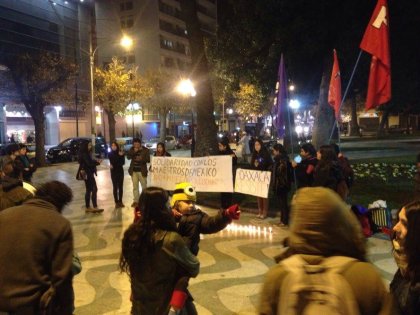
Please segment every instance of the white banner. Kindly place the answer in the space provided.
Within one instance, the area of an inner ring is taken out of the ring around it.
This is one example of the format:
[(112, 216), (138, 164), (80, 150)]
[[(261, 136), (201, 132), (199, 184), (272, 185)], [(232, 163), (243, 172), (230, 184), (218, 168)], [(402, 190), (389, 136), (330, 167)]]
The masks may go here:
[(150, 173), (150, 185), (161, 187), (166, 190), (174, 190), (176, 184), (182, 182), (191, 182), (197, 191), (206, 192), (233, 192), (232, 157), (225, 155), (220, 156), (212, 156), (193, 158), (169, 157), (152, 157)]
[(267, 171), (262, 171), (246, 169), (237, 169), (236, 173), (235, 184), (235, 192), (251, 195), (264, 198), (268, 197), (271, 176), (271, 172)]

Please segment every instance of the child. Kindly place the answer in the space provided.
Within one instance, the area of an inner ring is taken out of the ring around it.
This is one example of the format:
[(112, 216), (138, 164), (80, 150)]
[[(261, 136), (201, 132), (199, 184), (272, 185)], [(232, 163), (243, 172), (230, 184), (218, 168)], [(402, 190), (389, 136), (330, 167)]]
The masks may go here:
[[(176, 185), (171, 201), (171, 207), (175, 217), (178, 222), (178, 232), (182, 237), (193, 254), (197, 255), (199, 250), (200, 234), (209, 234), (216, 233), (225, 228), (232, 220), (238, 220), (240, 215), (240, 211), (237, 204), (233, 205), (226, 209), (221, 209), (217, 215), (210, 216), (203, 212), (195, 206), (196, 198), (196, 192), (191, 183), (184, 182)], [(169, 314), (175, 314), (185, 306), (188, 314), (197, 314), (191, 296), (187, 290), (189, 278), (180, 274), (180, 277), (175, 287), (171, 301), (171, 310)]]

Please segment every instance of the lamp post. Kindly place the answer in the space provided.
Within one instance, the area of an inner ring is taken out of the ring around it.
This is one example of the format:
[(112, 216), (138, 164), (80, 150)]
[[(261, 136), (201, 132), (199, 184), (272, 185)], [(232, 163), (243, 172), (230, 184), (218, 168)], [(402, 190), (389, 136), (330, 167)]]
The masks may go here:
[(195, 156), (194, 155), (195, 140), (194, 121), (194, 112), (193, 108), (192, 97), (196, 97), (196, 91), (190, 79), (184, 79), (179, 82), (179, 83), (177, 87), (177, 91), (185, 97), (187, 97), (190, 103), (191, 111), (191, 133), (192, 131), (191, 157)]
[[(95, 136), (96, 138), (95, 118), (96, 114), (95, 113), (94, 90), (94, 58), (97, 51), (100, 46), (101, 45), (97, 45), (93, 50), (92, 42), (91, 40), (90, 45), (90, 49), (89, 53), (90, 61), (90, 76), (91, 106), (91, 135), (93, 151), (93, 155), (95, 155)], [(125, 48), (128, 49), (133, 45), (133, 41), (129, 36), (125, 35), (121, 38), (120, 43), (120, 45)]]

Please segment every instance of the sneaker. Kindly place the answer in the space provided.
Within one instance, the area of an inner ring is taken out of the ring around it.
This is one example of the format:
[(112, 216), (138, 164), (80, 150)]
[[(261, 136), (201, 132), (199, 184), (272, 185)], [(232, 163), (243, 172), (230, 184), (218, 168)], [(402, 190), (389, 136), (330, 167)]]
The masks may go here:
[(124, 202), (119, 202), (120, 207), (123, 208), (126, 206), (122, 203)]
[(131, 205), (131, 207), (135, 208), (136, 206), (137, 208), (138, 204), (137, 202), (133, 202)]

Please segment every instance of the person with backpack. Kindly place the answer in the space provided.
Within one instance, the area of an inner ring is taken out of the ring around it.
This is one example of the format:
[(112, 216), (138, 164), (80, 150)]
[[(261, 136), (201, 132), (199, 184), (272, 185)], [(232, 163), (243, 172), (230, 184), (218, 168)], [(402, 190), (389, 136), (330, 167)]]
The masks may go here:
[(285, 243), (289, 246), (282, 254), (277, 257), (278, 264), (268, 271), (265, 278), (261, 294), (258, 315), (279, 315), (308, 314), (320, 315), (337, 314), (364, 315), (393, 314), (393, 301), (386, 289), (381, 277), (373, 265), (367, 262), (366, 255), (366, 243), (357, 220), (349, 208), (335, 192), (323, 187), (309, 187), (298, 190), (292, 202), (290, 234)]
[(289, 160), (289, 158), (285, 149), (282, 144), (275, 144), (272, 149), (274, 162), (272, 172), (272, 178), (271, 182), (273, 191), (277, 197), (279, 202), (280, 215), (280, 219), (279, 226), (287, 226), (289, 223), (289, 215), (288, 194), (290, 190), (293, 179), (293, 175), (292, 166)]

